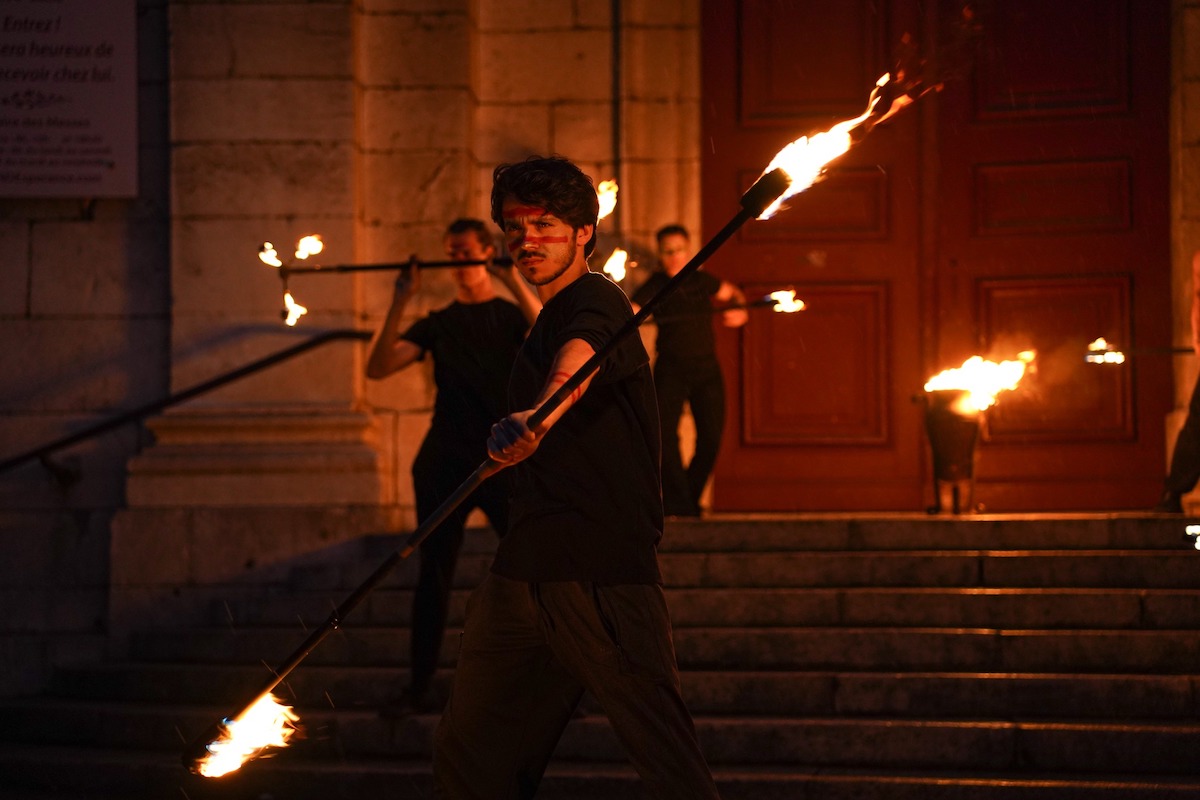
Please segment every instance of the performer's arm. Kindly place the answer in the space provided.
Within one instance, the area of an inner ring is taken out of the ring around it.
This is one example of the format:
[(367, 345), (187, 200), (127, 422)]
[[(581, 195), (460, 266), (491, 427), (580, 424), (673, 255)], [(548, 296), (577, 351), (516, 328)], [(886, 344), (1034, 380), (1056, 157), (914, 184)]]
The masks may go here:
[(396, 279), (393, 298), (384, 320), (375, 338), (366, 366), (366, 377), (375, 380), (384, 378), (410, 365), (422, 355), (422, 349), (413, 342), (400, 338), (400, 329), (406, 305), (416, 292), (419, 281), (418, 273), (415, 267), (405, 267)]
[(489, 457), (507, 468), (531, 456), (536, 450), (542, 437), (585, 392), (590, 384), (594, 373), (573, 390), (535, 430), (530, 430), (525, 423), (529, 417), (594, 355), (595, 350), (583, 339), (571, 339), (560, 348), (556, 356), (548, 378), (533, 408), (512, 414), (494, 425), (488, 444)]
[(725, 310), (722, 315), (724, 325), (728, 327), (739, 327), (745, 324), (749, 318), (748, 311), (744, 308), (746, 301), (745, 295), (737, 285), (727, 281), (722, 281), (714, 297), (719, 305), (732, 305), (741, 307)]
[(496, 275), (509, 290), (529, 325), (533, 325), (542, 307), (541, 302), (536, 296), (528, 285), (521, 277), (518, 270), (515, 266), (494, 266), (489, 264), (488, 270)]

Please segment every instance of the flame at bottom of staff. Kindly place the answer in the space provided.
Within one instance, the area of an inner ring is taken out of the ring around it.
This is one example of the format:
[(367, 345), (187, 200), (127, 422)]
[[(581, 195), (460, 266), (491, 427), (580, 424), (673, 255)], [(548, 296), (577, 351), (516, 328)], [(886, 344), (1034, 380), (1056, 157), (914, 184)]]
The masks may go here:
[(1028, 350), (1020, 352), (1016, 360), (1007, 360), (999, 363), (986, 360), (979, 356), (973, 356), (965, 361), (961, 367), (945, 370), (932, 377), (923, 388), (928, 392), (943, 390), (965, 390), (956, 410), (965, 415), (973, 414), (985, 410), (995, 403), (997, 393), (1001, 391), (1015, 389), (1024, 375), (1027, 367), (1036, 357), (1035, 351)]
[(301, 305), (294, 300), (290, 292), (284, 292), (284, 299), (285, 309), (283, 313), (285, 323), (289, 326), (295, 326), (300, 317), (307, 314), (308, 310), (305, 306)]
[(1185, 526), (1185, 537), (1190, 538), (1193, 542), (1195, 549), (1200, 550), (1200, 524), (1189, 524)]
[(803, 300), (797, 300), (794, 290), (780, 290), (771, 293), (767, 296), (770, 300), (774, 301), (773, 310), (780, 313), (794, 313), (806, 309), (806, 305)]
[(198, 763), (195, 771), (202, 776), (213, 778), (223, 776), (240, 768), (246, 761), (260, 756), (269, 747), (286, 747), (297, 728), (298, 716), (290, 707), (281, 703), (269, 692), (232, 720), (224, 720), (220, 728), (223, 734), (206, 746), (207, 755)]

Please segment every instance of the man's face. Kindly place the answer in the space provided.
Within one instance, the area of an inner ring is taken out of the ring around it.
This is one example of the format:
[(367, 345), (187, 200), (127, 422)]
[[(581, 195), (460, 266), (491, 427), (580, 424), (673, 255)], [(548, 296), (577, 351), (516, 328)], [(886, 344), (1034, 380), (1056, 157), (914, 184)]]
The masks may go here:
[[(494, 250), (490, 245), (484, 246), (475, 232), (467, 232), (447, 234), (444, 239), (444, 248), (449, 259), (453, 261), (469, 261), (486, 260), (493, 255)], [(491, 280), (483, 264), (453, 268), (453, 277), (460, 286), (465, 287)]]
[(502, 205), (503, 228), (508, 251), (523, 277), (533, 286), (542, 286), (551, 283), (578, 261), (579, 250), (591, 236), (592, 226), (573, 229), (569, 224), (542, 208), (528, 205), (511, 196)]
[(679, 234), (670, 234), (662, 237), (658, 245), (658, 256), (664, 270), (668, 276), (675, 276), (686, 264), (690, 255), (690, 244), (688, 238)]

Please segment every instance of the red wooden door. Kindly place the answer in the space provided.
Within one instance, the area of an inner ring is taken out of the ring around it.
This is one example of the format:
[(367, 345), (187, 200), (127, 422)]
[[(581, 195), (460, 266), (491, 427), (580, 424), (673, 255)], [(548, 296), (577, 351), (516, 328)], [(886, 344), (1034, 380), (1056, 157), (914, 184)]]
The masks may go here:
[[(705, 267), (744, 286), (751, 295), (791, 285), (810, 308), (796, 316), (757, 312), (745, 329), (719, 332), (719, 350), (729, 383), (728, 423), (713, 487), (717, 510), (916, 510), (933, 502), (932, 478), (923, 420), (922, 388), (926, 378), (975, 354), (1001, 361), (1028, 347), (1038, 350), (1036, 370), (989, 411), (978, 458), (976, 499), (995, 511), (1148, 507), (1154, 500), (1163, 474), (1163, 419), (1171, 403), (1167, 358), (1140, 357), (1123, 368), (1085, 365), (1085, 344), (1100, 336), (1145, 348), (1169, 344), (1167, 4), (1115, 0), (1054, 3), (1008, 0), (989, 16), (962, 73), (872, 133), (772, 220), (749, 222)], [(933, 48), (961, 17), (958, 3), (920, 6), (915, 0), (827, 3), (705, 0), (703, 7), (703, 233), (714, 233), (736, 212), (736, 199), (785, 143), (862, 112), (870, 89), (905, 35), (936, 63), (953, 53)]]

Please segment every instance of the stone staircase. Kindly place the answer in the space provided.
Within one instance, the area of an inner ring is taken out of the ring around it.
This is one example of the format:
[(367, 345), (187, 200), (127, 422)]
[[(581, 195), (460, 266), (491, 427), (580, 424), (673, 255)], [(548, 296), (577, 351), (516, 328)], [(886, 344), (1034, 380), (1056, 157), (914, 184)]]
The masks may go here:
[[(670, 523), (661, 553), (685, 690), (704, 748), (726, 800), (941, 800), (1018, 800), (1194, 798), (1200, 793), (1200, 554), (1184, 543), (1181, 520), (1147, 515), (1039, 515), (962, 517), (823, 515), (802, 517), (764, 516)], [(0, 781), (5, 797), (44, 800), (71, 798), (295, 799), (430, 798), (430, 744), (436, 714), (391, 722), (378, 719), (373, 706), (404, 679), (410, 592), (416, 565), (407, 561), (293, 672), (279, 692), (301, 715), (306, 738), (221, 780), (198, 779), (179, 766), (182, 747), (214, 721), (241, 708), (285, 656), (398, 545), (398, 538), (379, 536), (360, 540), (357, 556), (294, 570), (288, 591), (213, 604), (210, 627), (145, 633), (135, 638), (131, 661), (61, 670), (46, 696), (1, 703), (6, 723), (0, 731)], [(601, 713), (592, 708), (568, 727), (538, 797), (547, 800), (640, 797), (638, 782)], [(473, 531), (460, 563), (450, 625), (460, 625), (467, 593), (486, 571), (493, 541), (489, 531)], [(445, 692), (456, 653), (457, 636), (447, 635), (440, 689)]]

